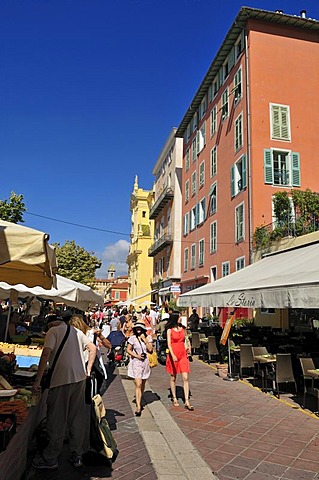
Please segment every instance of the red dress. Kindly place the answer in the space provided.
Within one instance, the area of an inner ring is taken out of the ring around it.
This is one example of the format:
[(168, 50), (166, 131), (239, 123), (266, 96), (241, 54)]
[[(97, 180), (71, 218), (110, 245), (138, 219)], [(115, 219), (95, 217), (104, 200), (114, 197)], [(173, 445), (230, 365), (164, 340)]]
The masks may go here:
[(177, 358), (177, 362), (173, 361), (170, 352), (167, 356), (166, 361), (166, 371), (171, 374), (174, 375), (178, 373), (190, 373), (190, 367), (188, 358), (184, 343), (185, 339), (185, 333), (184, 329), (177, 331), (170, 329), (171, 335), (171, 346), (174, 353)]

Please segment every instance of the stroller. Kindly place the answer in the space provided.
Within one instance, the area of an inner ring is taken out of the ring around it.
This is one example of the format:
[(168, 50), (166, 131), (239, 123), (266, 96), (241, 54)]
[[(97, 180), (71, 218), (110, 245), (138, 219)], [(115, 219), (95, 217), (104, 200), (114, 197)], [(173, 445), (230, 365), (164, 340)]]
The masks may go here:
[(112, 344), (112, 348), (108, 356), (111, 364), (116, 367), (122, 366), (126, 366), (129, 362), (129, 358), (126, 351), (126, 347), (127, 339), (121, 331), (112, 331), (107, 338)]

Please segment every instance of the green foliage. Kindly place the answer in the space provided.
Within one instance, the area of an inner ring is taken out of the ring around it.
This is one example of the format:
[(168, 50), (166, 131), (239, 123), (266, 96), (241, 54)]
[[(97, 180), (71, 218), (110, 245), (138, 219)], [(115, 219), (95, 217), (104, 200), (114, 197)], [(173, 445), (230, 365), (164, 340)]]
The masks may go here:
[(258, 227), (257, 227), (253, 235), (253, 240), (255, 248), (264, 248), (268, 246), (270, 241), (270, 233), (267, 227), (265, 226), (260, 226)]
[(70, 241), (66, 241), (61, 247), (59, 243), (53, 244), (56, 250), (56, 254), (58, 263), (58, 273), (63, 276), (86, 285), (91, 286), (95, 283), (95, 271), (100, 267), (102, 263), (98, 258), (94, 256), (94, 252), (87, 252), (84, 248), (77, 245), (74, 240)]
[(143, 236), (150, 236), (150, 226), (148, 225), (141, 225), (141, 228)]
[(182, 307), (177, 306), (176, 300), (175, 298), (171, 298), (168, 303), (169, 308), (173, 308), (171, 309), (174, 310), (181, 312), (180, 313), (185, 309)]
[(0, 200), (0, 218), (5, 221), (11, 222), (15, 224), (19, 222), (23, 223), (24, 222), (23, 218), (23, 214), (26, 210), (25, 204), (23, 201), (23, 195), (21, 194), (19, 195), (12, 191), (9, 201), (7, 199), (3, 200)]

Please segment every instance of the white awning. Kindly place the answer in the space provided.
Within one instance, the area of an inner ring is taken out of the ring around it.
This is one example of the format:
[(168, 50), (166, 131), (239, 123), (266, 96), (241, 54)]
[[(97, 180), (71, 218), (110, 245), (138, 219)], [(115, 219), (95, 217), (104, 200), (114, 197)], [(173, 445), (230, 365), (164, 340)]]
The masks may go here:
[(319, 308), (319, 242), (267, 255), (261, 260), (239, 271), (179, 296), (178, 305), (186, 307), (200, 306), (205, 307), (235, 307), (258, 308)]

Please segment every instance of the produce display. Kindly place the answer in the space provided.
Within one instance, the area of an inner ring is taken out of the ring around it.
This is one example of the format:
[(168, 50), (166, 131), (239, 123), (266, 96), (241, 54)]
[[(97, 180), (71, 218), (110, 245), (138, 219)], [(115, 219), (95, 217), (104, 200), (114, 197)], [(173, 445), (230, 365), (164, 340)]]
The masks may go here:
[[(38, 368), (37, 363), (42, 352), (42, 348), (38, 346), (29, 346), (0, 342), (0, 452), (5, 450), (12, 437), (16, 431), (16, 425), (19, 426), (25, 421), (28, 415), (28, 408), (36, 404), (34, 401), (31, 389), (34, 377)], [(28, 358), (30, 366), (26, 368), (21, 367), (16, 360)]]

